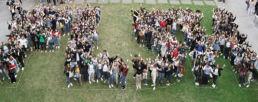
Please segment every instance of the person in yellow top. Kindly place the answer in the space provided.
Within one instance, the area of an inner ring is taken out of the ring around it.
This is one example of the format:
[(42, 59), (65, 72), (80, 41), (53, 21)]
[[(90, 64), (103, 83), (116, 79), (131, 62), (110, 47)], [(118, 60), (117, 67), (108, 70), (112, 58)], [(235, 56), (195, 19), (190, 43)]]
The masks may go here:
[(82, 86), (81, 76), (80, 69), (78, 65), (76, 65), (75, 68), (75, 76), (74, 76), (78, 81), (81, 86)]

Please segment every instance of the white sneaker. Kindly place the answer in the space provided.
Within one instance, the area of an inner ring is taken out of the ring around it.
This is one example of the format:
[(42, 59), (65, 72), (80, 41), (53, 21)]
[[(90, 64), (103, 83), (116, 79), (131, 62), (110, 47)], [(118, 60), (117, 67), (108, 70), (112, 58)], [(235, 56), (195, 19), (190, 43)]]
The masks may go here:
[(40, 52), (43, 53), (43, 51)]
[(68, 84), (68, 88), (70, 88), (70, 84)]
[(170, 84), (168, 83), (165, 85), (170, 86)]
[(212, 87), (215, 88), (217, 86), (214, 84), (212, 84)]
[(111, 88), (111, 85), (109, 85), (109, 88)]
[(157, 88), (153, 87), (153, 91), (155, 91), (155, 89)]
[(199, 83), (197, 82), (194, 83), (196, 84), (194, 85), (199, 86)]
[(239, 84), (239, 87), (241, 87), (241, 84)]
[(74, 84), (70, 83), (71, 86), (74, 86), (72, 85)]
[(146, 86), (149, 84), (144, 84)]
[(245, 87), (249, 88), (250, 85), (249, 84)]
[(113, 87), (113, 84), (111, 84), (111, 87)]
[(15, 78), (17, 78), (17, 75), (15, 75)]
[(96, 83), (98, 83), (98, 80), (96, 80)]
[(91, 84), (91, 81), (89, 81), (89, 84)]
[(192, 73), (194, 70), (194, 68), (192, 68)]
[(98, 51), (98, 47), (97, 45), (97, 49)]
[(150, 85), (153, 87), (154, 85), (155, 84)]
[(23, 66), (21, 70), (22, 70), (23, 72), (24, 68)]

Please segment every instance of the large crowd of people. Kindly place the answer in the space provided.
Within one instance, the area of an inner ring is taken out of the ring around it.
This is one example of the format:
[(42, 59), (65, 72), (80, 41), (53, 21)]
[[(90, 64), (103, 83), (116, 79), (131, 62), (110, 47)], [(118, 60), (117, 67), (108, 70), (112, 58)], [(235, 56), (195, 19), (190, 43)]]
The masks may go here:
[[(194, 11), (190, 9), (181, 9), (174, 8), (165, 10), (155, 9), (149, 11), (143, 7), (138, 10), (131, 9), (133, 21), (133, 27), (135, 38), (139, 45), (148, 49), (154, 53), (159, 53), (155, 59), (142, 59), (140, 55), (131, 55), (131, 60), (133, 64), (134, 73), (133, 76), (136, 80), (136, 90), (141, 89), (142, 80), (144, 85), (149, 85), (147, 80), (150, 76), (152, 89), (156, 90), (156, 81), (160, 86), (165, 84), (169, 87), (172, 83), (173, 76), (179, 83), (183, 78), (185, 70), (190, 70), (193, 72), (195, 85), (211, 85), (215, 89), (217, 80), (221, 75), (221, 71), (225, 68), (225, 64), (223, 65), (216, 64), (216, 58), (221, 57), (228, 59), (233, 67), (233, 72), (239, 75), (239, 87), (244, 86), (249, 87), (252, 80), (257, 79), (258, 61), (257, 54), (251, 48), (250, 44), (248, 43), (246, 34), (242, 34), (237, 30), (238, 25), (234, 23), (236, 18), (232, 13), (220, 8), (214, 9), (212, 18), (213, 34), (209, 35), (205, 34), (205, 29), (200, 23), (203, 18), (203, 13), (198, 10)], [(66, 48), (66, 56), (64, 66), (65, 66), (64, 73), (66, 77), (67, 88), (73, 86), (72, 82), (77, 81), (80, 86), (86, 81), (90, 84), (102, 82), (107, 84), (108, 88), (118, 87), (120, 81), (122, 85), (122, 89), (126, 89), (126, 77), (128, 73), (128, 62), (117, 56), (111, 57), (106, 49), (98, 55), (93, 54), (94, 49), (98, 49), (98, 44), (99, 36), (97, 27), (100, 21), (101, 10), (99, 6), (91, 7), (89, 4), (84, 7), (71, 8), (66, 6), (63, 10), (50, 6), (40, 5), (35, 7), (30, 11), (24, 10), (21, 6), (21, 2), (17, 0), (8, 0), (8, 4), (10, 12), (12, 18), (11, 22), (7, 22), (10, 32), (8, 43), (2, 42), (0, 53), (0, 72), (2, 80), (6, 78), (11, 80), (11, 83), (15, 83), (17, 75), (20, 69), (24, 71), (24, 60), (27, 56), (27, 51), (48, 52), (52, 52), (60, 48), (60, 40), (62, 36), (68, 35), (70, 39)], [(186, 59), (189, 55), (191, 59), (192, 68), (185, 68)], [(176, 40), (176, 32), (183, 32), (183, 41)]]
[[(221, 71), (225, 68), (225, 63), (223, 66), (215, 63), (215, 59), (220, 56), (226, 59), (230, 58), (231, 63), (234, 67), (233, 71), (239, 74), (240, 88), (243, 83), (248, 87), (250, 86), (250, 81), (255, 79), (256, 74), (258, 67), (256, 59), (256, 54), (254, 51), (250, 50), (250, 46), (246, 40), (247, 36), (246, 34), (240, 34), (234, 21), (236, 18), (233, 14), (225, 10), (219, 9), (214, 10), (213, 19), (213, 27), (214, 33), (210, 35), (205, 34), (205, 30), (204, 27), (200, 26), (200, 21), (203, 16), (200, 10), (193, 11), (190, 9), (183, 10), (183, 9), (154, 10), (149, 12), (144, 8), (139, 9), (141, 10), (132, 10), (133, 24), (133, 29), (135, 33), (135, 38), (141, 47), (145, 45), (153, 52), (157, 52), (159, 56), (160, 60), (153, 61), (154, 65), (159, 64), (157, 69), (162, 70), (162, 68), (159, 63), (165, 63), (165, 67), (175, 66), (177, 67), (170, 67), (175, 70), (171, 72), (177, 77), (182, 76), (177, 72), (180, 71), (177, 60), (182, 63), (180, 64), (183, 70), (184, 69), (184, 65), (186, 53), (185, 50), (190, 50), (188, 55), (192, 58), (192, 70), (195, 77), (195, 85), (208, 85), (211, 79), (212, 81), (212, 87), (215, 88), (216, 86), (216, 81), (219, 76), (221, 76)], [(177, 41), (175, 37), (175, 33), (179, 28), (184, 34), (184, 43)], [(160, 70), (159, 72), (159, 78), (164, 77)], [(165, 73), (165, 76), (170, 76), (170, 75), (170, 73)], [(172, 77), (168, 77), (168, 81), (169, 83)], [(138, 75), (144, 76), (143, 72)], [(134, 67), (138, 73), (137, 67)], [(164, 72), (166, 72), (167, 68)], [(247, 73), (248, 75), (244, 74)]]
[(243, 86), (244, 85), (249, 88), (251, 80), (257, 79), (258, 63), (258, 57), (256, 53), (251, 47), (251, 46), (247, 40), (246, 42), (247, 36), (248, 35), (240, 33), (237, 29), (238, 25), (234, 23), (235, 18), (236, 19), (231, 12), (229, 12), (224, 9), (215, 9), (213, 13), (213, 31), (214, 29), (213, 39), (215, 39), (215, 43), (217, 40), (220, 47), (220, 50), (219, 50), (224, 57), (226, 59), (230, 59), (230, 62), (233, 67), (233, 71), (238, 74), (239, 80), (239, 87)]

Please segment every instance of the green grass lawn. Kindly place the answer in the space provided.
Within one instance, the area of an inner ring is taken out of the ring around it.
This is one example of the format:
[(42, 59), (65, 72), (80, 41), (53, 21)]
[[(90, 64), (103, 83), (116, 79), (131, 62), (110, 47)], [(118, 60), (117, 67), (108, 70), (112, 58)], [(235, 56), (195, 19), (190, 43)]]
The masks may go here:
[[(102, 83), (89, 85), (90, 84), (84, 82), (83, 86), (79, 86), (74, 80), (74, 87), (67, 89), (63, 72), (65, 46), (67, 45), (67, 37), (61, 39), (61, 49), (53, 53), (43, 53), (33, 52), (29, 54), (29, 58), (26, 61), (25, 71), (19, 74), (18, 82), (12, 85), (5, 81), (0, 87), (0, 101), (5, 102), (33, 102), (37, 101), (50, 102), (83, 102), (87, 101), (92, 102), (99, 101), (114, 102), (133, 102), (137, 101), (152, 102), (169, 102), (173, 101), (178, 102), (184, 101), (189, 102), (258, 102), (258, 90), (257, 83), (251, 83), (251, 88), (238, 88), (237, 80), (229, 65), (229, 61), (219, 58), (215, 62), (228, 65), (222, 73), (222, 77), (219, 78), (217, 82), (217, 86), (214, 90), (210, 87), (198, 87), (194, 85), (194, 78), (192, 72), (190, 71), (191, 67), (189, 58), (187, 59), (186, 68), (186, 72), (182, 80), (179, 84), (173, 80), (173, 85), (169, 87), (165, 86), (158, 86), (154, 92), (150, 86), (143, 86), (142, 90), (136, 92), (135, 85), (135, 81), (132, 77), (133, 71), (131, 63), (129, 73), (127, 78), (128, 88), (124, 91), (120, 88), (109, 89), (107, 85)], [(155, 58), (157, 54), (153, 54), (145, 48), (139, 47), (134, 39), (134, 36), (132, 30), (132, 19), (130, 15), (130, 8), (139, 9), (141, 4), (130, 4), (126, 5), (116, 4), (106, 4), (101, 6), (102, 13), (101, 18), (101, 22), (98, 27), (100, 40), (99, 47), (100, 49), (93, 52), (97, 54), (105, 49), (108, 50), (111, 56), (120, 55), (124, 60), (129, 59), (130, 54), (138, 54), (140, 53), (143, 58)], [(206, 26), (208, 35), (212, 33), (211, 26), (212, 6), (179, 5), (183, 8), (199, 9), (204, 13), (205, 17), (202, 21), (202, 26)], [(180, 6), (164, 5), (149, 5), (143, 4), (142, 6), (150, 10), (152, 8), (158, 8), (165, 9), (173, 7), (178, 7)], [(177, 37), (180, 41), (183, 37), (181, 32), (177, 32)]]

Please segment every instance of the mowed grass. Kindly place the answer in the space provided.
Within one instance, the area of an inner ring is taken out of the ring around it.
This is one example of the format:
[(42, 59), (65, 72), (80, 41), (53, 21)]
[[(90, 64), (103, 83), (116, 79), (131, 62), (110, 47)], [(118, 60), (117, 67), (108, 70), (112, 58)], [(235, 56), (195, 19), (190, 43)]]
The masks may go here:
[[(140, 101), (149, 102), (172, 102), (170, 101), (180, 102), (254, 102), (258, 101), (257, 97), (258, 93), (257, 83), (252, 83), (250, 88), (238, 88), (237, 80), (232, 71), (228, 61), (221, 58), (217, 59), (216, 62), (222, 64), (226, 63), (227, 67), (223, 70), (222, 75), (217, 82), (217, 88), (213, 89), (209, 87), (198, 87), (194, 85), (194, 78), (191, 71), (190, 58), (187, 59), (186, 68), (186, 72), (184, 75), (183, 80), (178, 84), (173, 77), (173, 85), (169, 87), (165, 86), (157, 86), (156, 91), (152, 91), (151, 86), (143, 86), (143, 89), (139, 91), (135, 91), (135, 81), (132, 77), (133, 71), (131, 62), (129, 64), (130, 68), (127, 80), (128, 87), (126, 91), (121, 90), (121, 87), (112, 89), (108, 89), (108, 85), (102, 83), (90, 85), (84, 81), (83, 86), (80, 86), (73, 80), (74, 85), (71, 89), (66, 88), (65, 77), (63, 71), (65, 46), (67, 45), (67, 37), (61, 38), (61, 49), (53, 53), (44, 53), (32, 52), (29, 56), (25, 70), (22, 75), (20, 74), (18, 78), (19, 82), (11, 86), (6, 80), (0, 87), (0, 101), (5, 102), (33, 102), (37, 101), (48, 102), (61, 102), (59, 101), (68, 102), (98, 102), (102, 101), (109, 102), (142, 102)], [(115, 4), (106, 4), (101, 6), (102, 13), (101, 17), (101, 21), (98, 27), (100, 40), (99, 45), (100, 50), (94, 51), (95, 55), (104, 50), (108, 50), (111, 56), (119, 55), (121, 57), (125, 60), (130, 59), (130, 54), (139, 54), (144, 58), (155, 58), (157, 54), (153, 54), (145, 48), (139, 47), (139, 46), (134, 39), (132, 28), (131, 8), (137, 9), (141, 8), (140, 4), (129, 5)], [(183, 8), (190, 8), (194, 10), (199, 9), (204, 13), (205, 17), (202, 21), (202, 26), (206, 26), (208, 35), (212, 33), (211, 26), (212, 6), (179, 5)], [(153, 8), (167, 9), (168, 8), (179, 8), (179, 6), (167, 5), (148, 5), (145, 4), (141, 5), (149, 10)], [(176, 36), (180, 40), (182, 40), (183, 36), (179, 30)], [(83, 5), (75, 5), (79, 7)]]

